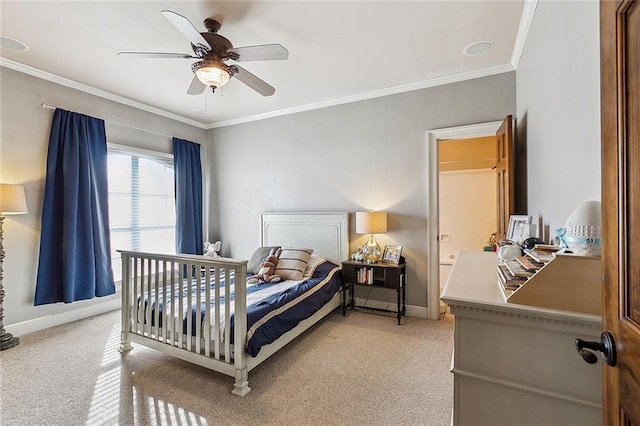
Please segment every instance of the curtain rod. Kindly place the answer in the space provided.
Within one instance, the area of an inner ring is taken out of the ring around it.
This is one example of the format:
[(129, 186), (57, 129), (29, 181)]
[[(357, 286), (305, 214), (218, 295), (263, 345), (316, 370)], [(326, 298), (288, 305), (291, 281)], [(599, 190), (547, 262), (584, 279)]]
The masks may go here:
[[(129, 125), (108, 120), (103, 120), (106, 122), (115, 125), (132, 129), (153, 134), (160, 136), (165, 137), (172, 139), (174, 137), (172, 136), (153, 131), (136, 127)], [(57, 108), (58, 107), (48, 105), (44, 103), (39, 104), (43, 109), (56, 110)]]

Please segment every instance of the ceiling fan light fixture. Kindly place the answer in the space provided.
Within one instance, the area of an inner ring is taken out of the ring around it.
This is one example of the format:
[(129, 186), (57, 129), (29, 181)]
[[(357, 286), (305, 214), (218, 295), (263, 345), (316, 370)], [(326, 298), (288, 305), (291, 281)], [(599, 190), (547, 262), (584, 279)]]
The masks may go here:
[(192, 69), (200, 81), (207, 86), (215, 89), (224, 86), (229, 80), (232, 74), (230, 67), (220, 61), (212, 60), (203, 60), (205, 61), (200, 61), (193, 64)]

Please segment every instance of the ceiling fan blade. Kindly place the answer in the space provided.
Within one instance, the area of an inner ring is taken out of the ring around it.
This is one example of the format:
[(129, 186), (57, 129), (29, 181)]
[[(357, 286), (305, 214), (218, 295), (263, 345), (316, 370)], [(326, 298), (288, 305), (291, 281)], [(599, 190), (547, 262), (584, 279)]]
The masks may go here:
[(234, 59), (239, 62), (244, 61), (275, 60), (283, 60), (287, 59), (289, 54), (288, 50), (279, 44), (267, 44), (265, 45), (261, 45), (232, 48), (227, 51), (238, 55), (238, 59)]
[(117, 55), (135, 58), (161, 58), (174, 59), (172, 58), (181, 59), (200, 59), (192, 55), (181, 53), (173, 53), (151, 52), (118, 52)]
[(195, 46), (200, 46), (208, 50), (212, 49), (209, 44), (195, 27), (191, 23), (187, 18), (172, 11), (168, 10), (164, 10), (161, 13), (194, 45)]
[(275, 88), (256, 76), (245, 69), (237, 65), (233, 65), (234, 71), (235, 69), (234, 77), (246, 85), (264, 96), (272, 96), (275, 92)]
[(198, 78), (194, 73), (194, 76), (189, 87), (187, 91), (187, 94), (192, 95), (198, 95), (204, 92), (204, 91), (206, 87)]

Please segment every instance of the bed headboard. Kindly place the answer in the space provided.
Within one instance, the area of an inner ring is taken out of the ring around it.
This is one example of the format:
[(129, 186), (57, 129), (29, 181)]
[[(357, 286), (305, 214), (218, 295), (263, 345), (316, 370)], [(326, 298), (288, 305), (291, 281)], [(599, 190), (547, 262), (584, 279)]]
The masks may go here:
[(268, 246), (278, 245), (314, 249), (314, 253), (338, 265), (349, 257), (349, 247), (348, 212), (264, 212), (260, 214), (261, 222), (261, 246)]

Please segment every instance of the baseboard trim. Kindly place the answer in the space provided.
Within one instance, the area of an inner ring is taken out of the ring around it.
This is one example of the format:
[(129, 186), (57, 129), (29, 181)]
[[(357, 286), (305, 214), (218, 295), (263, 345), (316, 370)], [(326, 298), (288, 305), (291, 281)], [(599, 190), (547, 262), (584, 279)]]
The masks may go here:
[[(365, 308), (368, 307), (378, 309), (382, 309), (391, 310), (395, 311), (397, 307), (395, 303), (381, 301), (369, 299), (357, 298), (356, 296), (355, 300), (355, 304)], [(428, 311), (426, 307), (422, 307), (413, 305), (406, 305), (406, 315), (410, 317), (424, 318), (428, 318)]]
[[(101, 314), (121, 309), (121, 301), (119, 298), (101, 303), (33, 319), (10, 325), (5, 326), (6, 331), (16, 336), (23, 335), (38, 331)], [(387, 302), (367, 299), (356, 298), (356, 304), (366, 307), (381, 309), (395, 310), (397, 305)], [(428, 313), (427, 308), (413, 305), (406, 305), (406, 315), (410, 317), (423, 318), (427, 318)]]
[(115, 299), (75, 309), (71, 309), (67, 311), (45, 316), (10, 325), (5, 327), (6, 331), (18, 337), (27, 334), (60, 325), (87, 318), (97, 315), (121, 309), (121, 302), (120, 298), (113, 298)]

